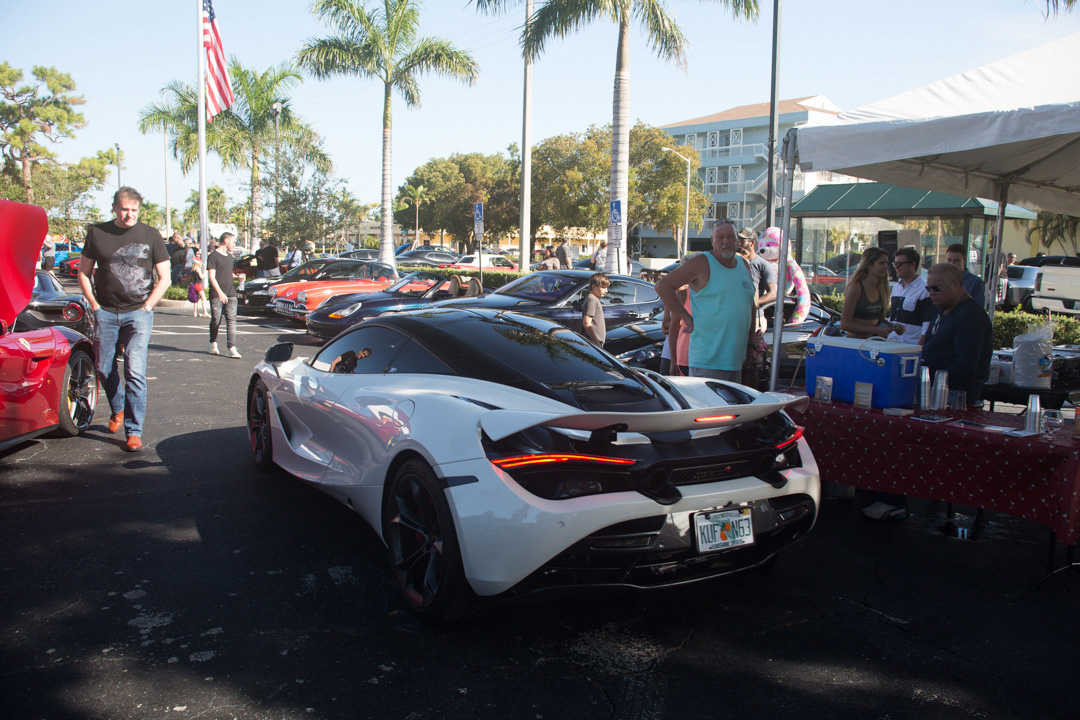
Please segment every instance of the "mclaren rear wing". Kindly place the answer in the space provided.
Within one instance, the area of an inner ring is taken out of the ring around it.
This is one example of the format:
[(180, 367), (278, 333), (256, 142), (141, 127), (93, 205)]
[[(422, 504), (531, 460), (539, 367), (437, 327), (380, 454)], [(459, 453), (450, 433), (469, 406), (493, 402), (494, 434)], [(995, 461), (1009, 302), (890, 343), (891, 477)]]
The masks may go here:
[(592, 432), (617, 425), (625, 427), (625, 432), (656, 433), (734, 426), (759, 419), (783, 409), (802, 411), (809, 402), (809, 396), (796, 397), (780, 393), (766, 392), (749, 404), (731, 405), (647, 413), (579, 412), (561, 414), (532, 411), (494, 410), (483, 415), (480, 426), (492, 440), (498, 440), (536, 425)]

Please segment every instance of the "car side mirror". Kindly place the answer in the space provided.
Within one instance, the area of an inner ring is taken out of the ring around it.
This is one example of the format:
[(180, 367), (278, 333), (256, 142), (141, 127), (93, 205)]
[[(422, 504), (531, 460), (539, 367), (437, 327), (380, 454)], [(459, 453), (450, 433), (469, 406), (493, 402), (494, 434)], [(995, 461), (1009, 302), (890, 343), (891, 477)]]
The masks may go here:
[(269, 347), (266, 352), (264, 358), (265, 362), (276, 367), (289, 360), (292, 356), (294, 345), (293, 343), (277, 343)]

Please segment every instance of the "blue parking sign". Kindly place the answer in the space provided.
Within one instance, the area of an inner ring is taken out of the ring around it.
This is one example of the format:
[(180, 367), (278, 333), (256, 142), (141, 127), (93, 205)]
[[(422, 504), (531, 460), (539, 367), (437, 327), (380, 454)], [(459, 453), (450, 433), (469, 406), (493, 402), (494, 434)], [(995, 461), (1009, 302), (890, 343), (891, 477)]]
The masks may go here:
[(610, 209), (609, 224), (614, 225), (619, 225), (622, 223), (621, 214), (621, 201), (618, 200), (610, 202)]
[(483, 222), (483, 203), (479, 202), (473, 204), (474, 222), (478, 223)]

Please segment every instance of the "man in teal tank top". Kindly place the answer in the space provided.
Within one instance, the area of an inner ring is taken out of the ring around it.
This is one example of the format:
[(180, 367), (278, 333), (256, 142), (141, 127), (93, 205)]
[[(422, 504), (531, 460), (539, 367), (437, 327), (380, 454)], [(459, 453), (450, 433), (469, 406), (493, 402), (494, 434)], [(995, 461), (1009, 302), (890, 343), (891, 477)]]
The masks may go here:
[[(680, 318), (683, 332), (690, 332), (689, 363), (691, 376), (740, 382), (748, 347), (754, 343), (754, 303), (755, 291), (747, 264), (736, 255), (738, 244), (735, 225), (732, 220), (721, 220), (714, 226), (711, 251), (691, 258), (659, 281), (655, 288), (671, 314)], [(687, 312), (676, 296), (677, 289), (688, 284), (691, 301), (691, 313)]]

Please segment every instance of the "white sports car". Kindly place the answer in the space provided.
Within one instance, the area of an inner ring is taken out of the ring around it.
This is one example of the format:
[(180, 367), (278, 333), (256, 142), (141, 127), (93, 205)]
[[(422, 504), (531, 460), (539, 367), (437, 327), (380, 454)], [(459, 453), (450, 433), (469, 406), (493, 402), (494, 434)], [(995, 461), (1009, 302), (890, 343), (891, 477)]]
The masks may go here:
[(815, 522), (820, 497), (818, 468), (801, 431), (783, 410), (808, 400), (700, 378), (671, 378), (629, 368), (562, 325), (532, 316), (494, 309), (426, 309), (373, 318), (339, 335), (310, 358), (292, 358), (292, 344), (274, 345), (255, 369), (248, 388), (248, 426), (255, 462), (265, 470), (277, 465), (354, 508), (388, 544), (395, 576), (407, 606), (424, 618), (448, 621), (476, 613), (493, 597), (517, 597), (577, 587), (662, 587), (715, 577), (767, 564), (779, 550), (806, 534)]

